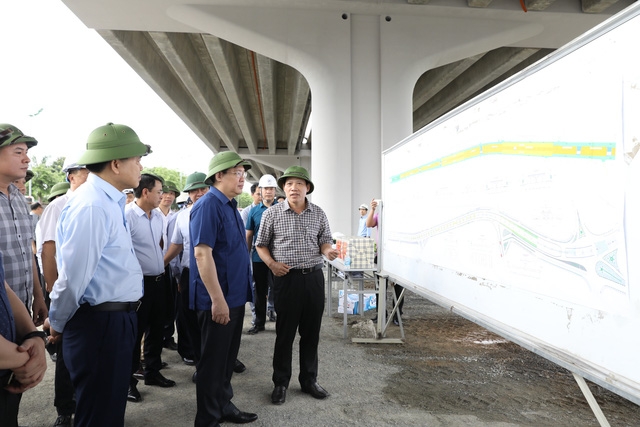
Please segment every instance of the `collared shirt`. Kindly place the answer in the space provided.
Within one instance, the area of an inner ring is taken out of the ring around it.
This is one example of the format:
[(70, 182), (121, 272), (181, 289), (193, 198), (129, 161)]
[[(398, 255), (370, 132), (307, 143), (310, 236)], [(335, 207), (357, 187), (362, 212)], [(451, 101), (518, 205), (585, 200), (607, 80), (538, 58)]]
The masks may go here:
[(366, 226), (367, 215), (365, 215), (360, 217), (357, 235), (361, 237), (370, 237), (371, 233), (371, 229)]
[[(190, 237), (189, 230), (191, 207), (188, 207), (178, 213), (175, 223), (171, 243), (183, 245), (183, 249), (180, 264), (180, 272), (185, 268), (190, 268)], [(173, 259), (179, 258), (177, 257)]]
[(81, 304), (97, 305), (106, 302), (132, 302), (141, 299), (143, 286), (143, 274), (134, 252), (130, 235), (124, 215), (125, 195), (110, 184), (94, 174), (90, 174), (85, 183), (73, 193), (63, 210), (58, 221), (56, 237), (57, 247), (57, 265), (59, 276), (53, 287), (49, 316), (52, 327), (59, 332), (63, 332), (67, 322), (74, 314)]
[(241, 212), (241, 217), (244, 225), (246, 226), (247, 221), (250, 213), (251, 211), (257, 204), (253, 203), (251, 205), (244, 208)]
[(69, 189), (67, 193), (53, 200), (43, 211), (41, 218), (36, 227), (36, 240), (37, 256), (41, 271), (43, 270), (41, 257), (43, 244), (48, 241), (53, 241), (55, 243), (57, 222), (64, 207), (70, 196), (73, 192)]
[(175, 224), (175, 217), (177, 213), (173, 211), (169, 210), (168, 214), (166, 216), (160, 207), (155, 208), (160, 214), (163, 221), (163, 246), (162, 250), (164, 255), (166, 254), (168, 249), (169, 245), (168, 243), (172, 235), (173, 229), (173, 224)]
[(299, 215), (291, 209), (287, 199), (282, 203), (275, 205), (270, 209), (266, 210), (262, 216), (261, 225), (256, 242), (256, 246), (268, 247), (274, 261), (286, 264), (293, 269), (308, 268), (324, 262), (320, 249), (323, 244), (331, 244), (332, 240), (330, 228), (327, 217), (322, 209), (307, 200), (305, 208)]
[(8, 186), (10, 197), (0, 191), (0, 249), (4, 256), (5, 279), (11, 288), (29, 310), (31, 306), (33, 294), (33, 254), (31, 244), (33, 238), (32, 231), (32, 219), (25, 198), (13, 183)]
[(229, 308), (239, 307), (252, 300), (251, 285), (251, 265), (246, 242), (246, 234), (240, 215), (237, 210), (237, 202), (233, 199), (229, 200), (225, 195), (216, 188), (212, 186), (209, 191), (196, 202), (191, 209), (190, 226), (190, 286), (189, 301), (191, 309), (202, 310), (211, 310), (211, 300), (199, 273), (194, 255), (194, 247), (201, 244), (211, 247), (220, 286)]
[[(269, 208), (262, 202), (252, 209), (246, 222), (246, 230), (251, 230), (254, 232), (253, 237), (252, 262), (263, 262), (255, 249), (255, 244), (259, 230), (262, 217), (263, 213)], [(273, 206), (277, 204), (274, 200)]]
[(130, 229), (132, 243), (141, 268), (145, 276), (156, 276), (164, 273), (163, 251), (160, 245), (161, 240), (163, 237), (163, 215), (156, 209), (151, 210), (151, 217), (134, 202), (125, 206), (125, 216)]
[[(8, 341), (15, 343), (17, 340), (15, 323), (12, 310), (4, 284), (4, 270), (2, 264), (2, 254), (0, 251), (0, 336), (1, 336)], [(9, 372), (9, 369), (0, 369), (0, 377), (4, 376), (5, 374)]]

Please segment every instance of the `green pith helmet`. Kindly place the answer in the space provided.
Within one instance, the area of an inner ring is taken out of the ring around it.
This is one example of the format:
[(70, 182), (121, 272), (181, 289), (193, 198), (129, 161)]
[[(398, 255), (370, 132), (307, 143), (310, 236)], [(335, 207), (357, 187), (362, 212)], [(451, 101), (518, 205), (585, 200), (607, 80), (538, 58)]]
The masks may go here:
[(180, 195), (180, 191), (179, 191), (174, 183), (170, 181), (165, 181), (164, 185), (163, 186), (163, 191), (164, 193), (173, 192), (176, 198)]
[(203, 188), (208, 188), (208, 186), (205, 182), (206, 176), (203, 172), (194, 172), (187, 177), (185, 185), (183, 192), (187, 192)]
[(31, 170), (27, 170), (25, 179), (25, 183), (31, 180), (35, 175), (33, 171)]
[[(34, 146), (38, 143), (36, 139), (32, 137), (24, 135), (22, 131), (13, 125), (4, 123), (5, 124), (0, 124), (0, 147), (2, 147), (19, 143), (26, 143), (28, 150)], [(11, 133), (6, 131), (11, 130)]]
[(100, 163), (118, 159), (124, 159), (139, 156), (144, 156), (152, 152), (150, 146), (142, 143), (135, 132), (127, 126), (119, 124), (108, 123), (108, 124), (97, 128), (89, 135), (86, 145), (87, 149), (81, 156), (76, 163), (84, 165), (88, 165)]
[(311, 194), (314, 189), (314, 185), (309, 177), (308, 171), (304, 168), (300, 166), (291, 166), (285, 170), (284, 174), (278, 179), (278, 185), (284, 192), (284, 186), (286, 179), (290, 177), (299, 178), (304, 180), (311, 186), (307, 194)]
[(70, 188), (70, 184), (67, 182), (59, 182), (52, 187), (51, 191), (47, 197), (47, 199), (50, 203), (55, 197), (65, 194)]
[(213, 185), (213, 177), (216, 173), (238, 166), (244, 166), (245, 171), (251, 169), (251, 164), (248, 162), (243, 160), (237, 153), (230, 151), (225, 151), (217, 154), (212, 158), (209, 164), (209, 170), (205, 182), (206, 184)]

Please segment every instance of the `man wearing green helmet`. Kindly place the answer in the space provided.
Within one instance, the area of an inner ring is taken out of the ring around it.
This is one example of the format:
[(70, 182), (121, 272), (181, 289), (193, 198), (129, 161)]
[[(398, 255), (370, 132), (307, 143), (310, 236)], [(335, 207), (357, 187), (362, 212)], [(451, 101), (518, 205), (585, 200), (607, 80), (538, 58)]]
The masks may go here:
[(110, 123), (95, 129), (88, 137), (86, 150), (78, 161), (91, 172), (84, 184), (74, 192), (60, 215), (56, 233), (58, 277), (53, 286), (50, 312), (51, 336), (54, 341), (63, 333), (63, 353), (76, 393), (77, 403), (74, 426), (123, 426), (134, 344), (137, 332), (136, 312), (142, 295), (143, 273), (134, 251), (124, 214), (125, 197), (123, 189), (137, 187), (141, 177), (141, 157), (150, 153), (150, 148), (141, 142), (136, 133), (128, 126)]
[(0, 129), (12, 129), (10, 136), (6, 137), (0, 146), (0, 249), (4, 256), (4, 264), (6, 281), (18, 297), (32, 313), (35, 326), (41, 326), (47, 316), (47, 310), (39, 278), (32, 247), (33, 243), (33, 225), (26, 199), (13, 182), (17, 180), (25, 180), (30, 160), (28, 156), (28, 150), (37, 145), (37, 140), (24, 134), (21, 130), (11, 124), (0, 124)]
[(300, 372), (298, 378), (302, 391), (317, 399), (325, 399), (330, 394), (317, 383), (318, 365), (318, 344), (324, 305), (324, 294), (323, 255), (332, 261), (339, 254), (332, 246), (331, 232), (326, 215), (320, 207), (308, 201), (306, 196), (314, 191), (314, 186), (306, 169), (299, 166), (293, 166), (288, 168), (278, 180), (278, 186), (286, 193), (286, 200), (271, 207), (264, 212), (255, 245), (260, 257), (274, 274), (274, 301), (277, 314), (272, 379), (275, 386), (271, 396), (272, 403), (279, 405), (285, 403), (286, 393), (292, 373), (292, 346), (298, 330), (300, 335)]
[(230, 383), (241, 340), (243, 321), (246, 302), (251, 301), (251, 280), (250, 259), (245, 237), (244, 225), (237, 209), (237, 203), (234, 197), (242, 193), (247, 169), (252, 167), (233, 151), (217, 153), (211, 161), (205, 183), (211, 185), (210, 190), (197, 201), (191, 210), (190, 223), (190, 307), (196, 310), (201, 330), (201, 352), (197, 367), (196, 389), (197, 399), (196, 427), (213, 426), (221, 422), (246, 423), (257, 420), (257, 414), (240, 411), (232, 402), (233, 391)]
[[(0, 370), (0, 425), (8, 427), (17, 427), (19, 406), (22, 392), (38, 384), (44, 376), (46, 365), (44, 346), (44, 332), (37, 331), (27, 309), (27, 301), (18, 297), (6, 281), (3, 254), (4, 248), (0, 252), (0, 349), (2, 366)], [(12, 219), (12, 215), (5, 217), (5, 203), (11, 212), (13, 202), (21, 203), (28, 217), (24, 196), (10, 183), (19, 176), (25, 177), (26, 168), (15, 167), (18, 163), (21, 167), (25, 162), (27, 145), (20, 142), (19, 137), (22, 133), (16, 128), (7, 124), (0, 124), (0, 177), (2, 188), (2, 199), (0, 206), (1, 217)], [(27, 246), (25, 260), (33, 258), (31, 250)], [(7, 239), (4, 221), (3, 222), (2, 240)], [(18, 223), (13, 224), (9, 220), (7, 225), (15, 231)], [(13, 241), (11, 246), (20, 247), (20, 242)], [(15, 233), (12, 237), (17, 240)], [(23, 269), (20, 276), (24, 276)], [(24, 294), (29, 290), (24, 289)]]

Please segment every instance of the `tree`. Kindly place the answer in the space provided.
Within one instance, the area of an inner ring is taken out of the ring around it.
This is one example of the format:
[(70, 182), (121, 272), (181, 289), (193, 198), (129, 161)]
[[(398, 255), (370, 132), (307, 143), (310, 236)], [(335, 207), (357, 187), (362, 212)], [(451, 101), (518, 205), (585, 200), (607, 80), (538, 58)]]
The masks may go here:
[(52, 187), (59, 182), (64, 182), (66, 179), (64, 172), (62, 171), (65, 159), (63, 156), (53, 161), (51, 165), (47, 165), (49, 157), (45, 156), (38, 162), (37, 158), (34, 156), (31, 163), (32, 164), (31, 171), (35, 174), (31, 181), (27, 184), (27, 188), (30, 189), (30, 193), (34, 198), (34, 200), (42, 201), (46, 201)]
[(185, 185), (187, 177), (178, 171), (169, 169), (165, 167), (153, 167), (151, 168), (147, 168), (143, 170), (143, 173), (149, 173), (158, 176), (162, 178), (166, 181), (170, 181), (175, 184), (178, 190), (182, 191)]
[(250, 206), (253, 202), (251, 195), (245, 192), (242, 193), (236, 197), (236, 199), (238, 203), (238, 207), (243, 208)]

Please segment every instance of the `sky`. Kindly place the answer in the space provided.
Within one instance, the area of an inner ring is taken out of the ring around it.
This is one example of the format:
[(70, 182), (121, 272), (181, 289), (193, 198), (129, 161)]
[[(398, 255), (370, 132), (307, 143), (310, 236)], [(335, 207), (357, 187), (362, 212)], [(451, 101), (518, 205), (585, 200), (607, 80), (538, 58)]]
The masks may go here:
[(186, 175), (196, 171), (207, 172), (208, 163), (213, 154), (193, 132), (95, 31), (86, 27), (60, 0), (4, 0), (0, 6), (0, 14), (3, 18), (0, 27), (0, 51), (3, 59), (0, 68), (0, 123), (10, 123), (38, 140), (39, 144), (28, 152), (39, 160), (44, 156), (77, 158), (85, 149), (87, 137), (92, 130), (109, 122), (125, 124), (133, 129), (144, 143), (151, 145), (153, 153), (142, 159), (143, 167), (162, 166), (180, 171)]

